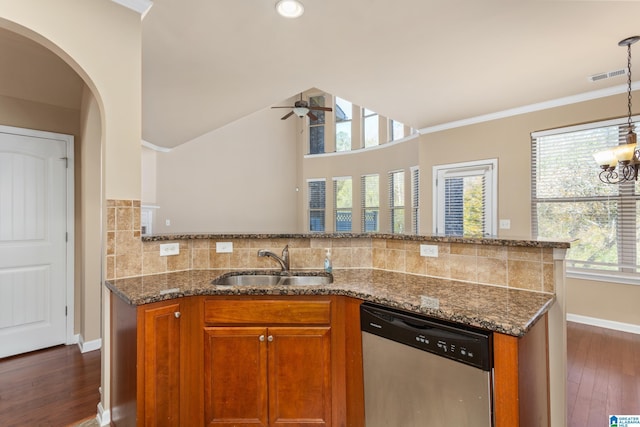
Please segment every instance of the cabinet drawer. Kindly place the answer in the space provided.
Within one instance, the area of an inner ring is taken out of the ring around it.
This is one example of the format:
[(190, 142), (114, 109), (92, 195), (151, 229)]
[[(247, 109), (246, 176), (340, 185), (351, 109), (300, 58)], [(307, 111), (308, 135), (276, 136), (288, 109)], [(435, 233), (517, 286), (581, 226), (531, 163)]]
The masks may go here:
[(316, 301), (308, 300), (303, 301), (273, 300), (215, 299), (205, 300), (204, 309), (204, 322), (211, 324), (267, 324), (271, 325), (286, 324), (330, 324), (331, 316), (331, 300), (320, 300)]

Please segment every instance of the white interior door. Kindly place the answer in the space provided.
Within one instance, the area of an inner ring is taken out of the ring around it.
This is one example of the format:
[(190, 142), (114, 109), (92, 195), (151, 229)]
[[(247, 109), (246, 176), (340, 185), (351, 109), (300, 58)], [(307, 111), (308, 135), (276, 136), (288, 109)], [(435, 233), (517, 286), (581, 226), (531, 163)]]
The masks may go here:
[(67, 161), (68, 141), (54, 138), (52, 134), (41, 134), (53, 137), (43, 137), (37, 132), (4, 127), (0, 131), (0, 358), (65, 343), (67, 339)]

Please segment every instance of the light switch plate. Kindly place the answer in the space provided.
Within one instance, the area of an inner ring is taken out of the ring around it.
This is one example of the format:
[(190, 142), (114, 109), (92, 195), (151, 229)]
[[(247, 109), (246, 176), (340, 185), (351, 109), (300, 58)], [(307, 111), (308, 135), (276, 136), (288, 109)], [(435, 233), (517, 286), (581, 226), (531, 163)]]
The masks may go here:
[(219, 253), (232, 253), (233, 251), (233, 243), (231, 242), (216, 242), (216, 252)]
[(510, 219), (500, 219), (499, 221), (499, 225), (500, 229), (510, 229)]
[(436, 245), (431, 245), (421, 244), (420, 247), (420, 255), (424, 257), (438, 257), (438, 246)]
[(168, 243), (166, 244), (160, 244), (160, 256), (164, 256), (175, 255), (179, 254), (179, 243)]

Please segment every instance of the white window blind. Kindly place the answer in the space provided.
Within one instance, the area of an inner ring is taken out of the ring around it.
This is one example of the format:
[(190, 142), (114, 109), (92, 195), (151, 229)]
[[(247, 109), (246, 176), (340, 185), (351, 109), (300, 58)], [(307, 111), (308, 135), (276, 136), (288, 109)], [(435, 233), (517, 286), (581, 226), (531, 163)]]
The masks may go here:
[(592, 157), (593, 153), (623, 143), (626, 132), (626, 120), (620, 119), (541, 132), (532, 134), (532, 231), (534, 236), (552, 239), (579, 239), (572, 243), (567, 255), (568, 270), (600, 272), (610, 276), (628, 277), (636, 281), (639, 270), (640, 246), (638, 237), (640, 221), (640, 184), (633, 182), (622, 184), (603, 184), (598, 177), (600, 170)]
[(325, 192), (326, 183), (324, 179), (317, 180), (308, 180), (308, 207), (309, 231), (314, 232), (323, 232), (326, 230), (325, 225), (325, 209), (326, 205)]
[(391, 221), (390, 227), (391, 229), (391, 233), (405, 233), (405, 181), (405, 175), (404, 171), (395, 171), (389, 173), (389, 201)]
[(333, 177), (334, 189), (334, 230), (337, 232), (352, 232), (352, 177)]
[(361, 194), (362, 208), (361, 210), (362, 214), (362, 232), (379, 232), (379, 174), (374, 174), (372, 175), (365, 175), (361, 177), (361, 186), (362, 196)]
[(412, 231), (415, 235), (419, 233), (419, 205), (420, 207), (419, 188), (420, 172), (419, 167), (411, 167), (411, 195), (412, 199), (411, 208)]

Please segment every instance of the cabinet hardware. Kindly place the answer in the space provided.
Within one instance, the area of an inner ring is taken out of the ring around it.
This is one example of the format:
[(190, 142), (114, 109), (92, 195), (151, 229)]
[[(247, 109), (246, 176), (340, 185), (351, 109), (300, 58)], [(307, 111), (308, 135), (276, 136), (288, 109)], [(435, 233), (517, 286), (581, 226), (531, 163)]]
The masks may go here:
[(260, 335), (259, 340), (259, 341), (263, 342), (265, 341), (265, 337), (264, 335)]
[(181, 314), (180, 312), (175, 312), (174, 314), (175, 318), (180, 318)]
[(268, 341), (271, 342), (272, 342), (274, 338), (272, 337), (274, 336), (270, 335), (268, 337)]

